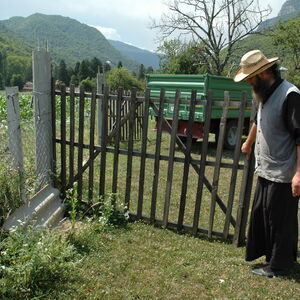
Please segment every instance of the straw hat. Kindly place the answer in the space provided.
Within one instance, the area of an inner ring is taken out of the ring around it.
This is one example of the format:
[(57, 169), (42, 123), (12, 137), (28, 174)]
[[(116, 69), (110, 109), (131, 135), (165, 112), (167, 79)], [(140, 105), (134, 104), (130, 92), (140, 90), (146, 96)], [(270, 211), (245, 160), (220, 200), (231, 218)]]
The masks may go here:
[(276, 63), (279, 59), (279, 57), (270, 58), (270, 59), (266, 58), (263, 53), (259, 50), (253, 50), (248, 52), (241, 58), (240, 69), (239, 69), (234, 77), (234, 81), (237, 82), (250, 78), (264, 71)]

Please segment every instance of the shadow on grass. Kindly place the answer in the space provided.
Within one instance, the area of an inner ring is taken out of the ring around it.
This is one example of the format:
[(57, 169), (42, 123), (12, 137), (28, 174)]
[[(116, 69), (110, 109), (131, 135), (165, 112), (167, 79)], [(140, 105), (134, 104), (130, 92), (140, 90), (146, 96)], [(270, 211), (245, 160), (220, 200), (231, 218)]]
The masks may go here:
[[(293, 267), (281, 273), (276, 275), (275, 277), (281, 278), (287, 280), (292, 280), (298, 283), (300, 283), (300, 265), (297, 261), (297, 263), (295, 263)], [(256, 264), (252, 266), (252, 270), (253, 269), (264, 267), (267, 265), (265, 264)], [(255, 276), (257, 276), (256, 274)]]

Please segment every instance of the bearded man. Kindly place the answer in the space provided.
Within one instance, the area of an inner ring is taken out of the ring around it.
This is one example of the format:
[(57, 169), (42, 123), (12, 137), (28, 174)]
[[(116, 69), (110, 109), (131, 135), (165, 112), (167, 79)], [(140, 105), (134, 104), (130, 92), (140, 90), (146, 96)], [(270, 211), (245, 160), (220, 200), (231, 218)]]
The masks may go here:
[(258, 177), (251, 215), (246, 247), (246, 261), (251, 261), (265, 255), (267, 265), (260, 268), (253, 269), (252, 273), (271, 278), (282, 274), (286, 274), (290, 271), (297, 259), (298, 227), (297, 215), (300, 192), (300, 91), (296, 86), (281, 78), (278, 63), (278, 57), (268, 59), (260, 50), (252, 50), (244, 55), (241, 59), (240, 67), (233, 80), (237, 82), (245, 80), (253, 87), (253, 96), (257, 103), (257, 114), (248, 136), (242, 146), (241, 151), (249, 157), (251, 153), (253, 144), (255, 141), (255, 170)]

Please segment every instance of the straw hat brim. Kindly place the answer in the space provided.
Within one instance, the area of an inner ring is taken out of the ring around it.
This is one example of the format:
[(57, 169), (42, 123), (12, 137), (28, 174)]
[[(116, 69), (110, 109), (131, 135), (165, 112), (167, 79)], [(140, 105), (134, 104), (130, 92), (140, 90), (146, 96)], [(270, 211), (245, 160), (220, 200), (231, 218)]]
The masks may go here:
[(234, 81), (237, 82), (250, 78), (266, 70), (276, 63), (279, 59), (279, 57), (275, 57), (267, 60), (269, 62), (257, 69), (257, 66), (254, 66), (251, 68), (246, 72), (244, 72), (243, 68), (241, 68), (239, 69), (234, 77)]

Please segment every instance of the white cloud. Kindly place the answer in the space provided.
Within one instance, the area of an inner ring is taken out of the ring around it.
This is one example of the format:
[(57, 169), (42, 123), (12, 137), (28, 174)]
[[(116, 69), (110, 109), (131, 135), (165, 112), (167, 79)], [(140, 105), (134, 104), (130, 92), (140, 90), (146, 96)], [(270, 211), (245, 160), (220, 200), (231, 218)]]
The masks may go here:
[(95, 28), (101, 32), (107, 39), (117, 40), (121, 40), (121, 36), (119, 34), (116, 29), (108, 27), (105, 27), (97, 25), (88, 25)]

